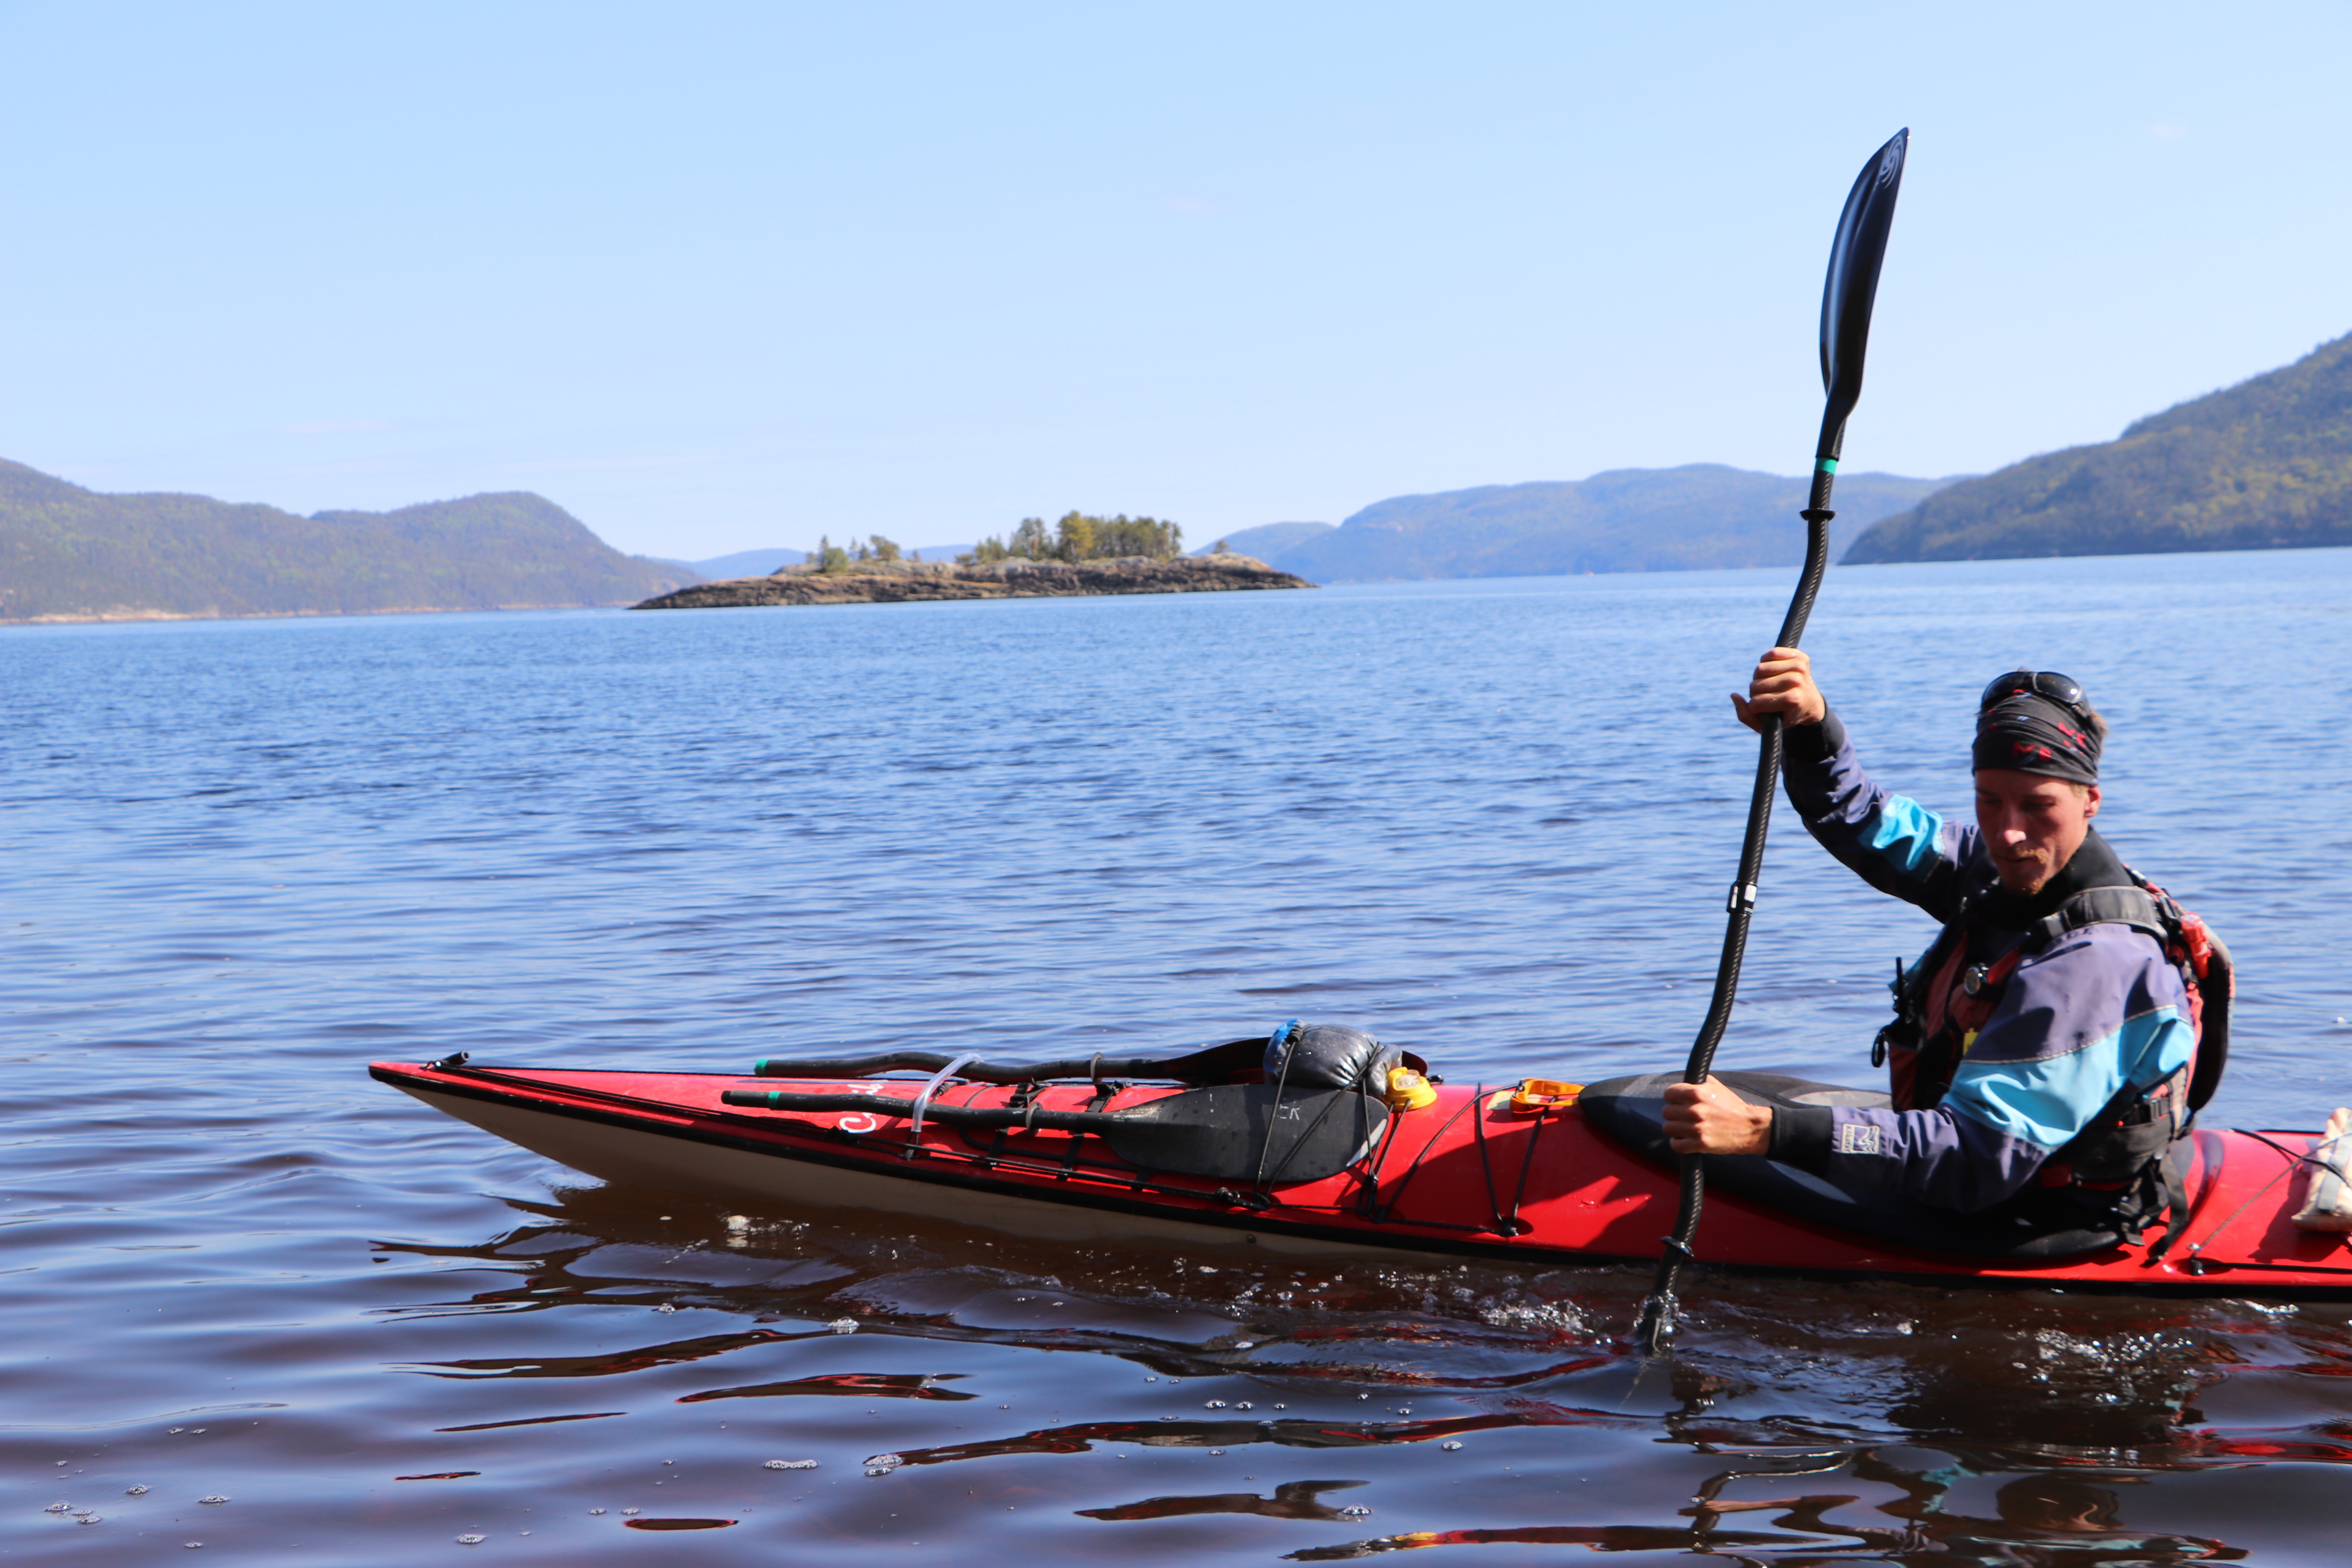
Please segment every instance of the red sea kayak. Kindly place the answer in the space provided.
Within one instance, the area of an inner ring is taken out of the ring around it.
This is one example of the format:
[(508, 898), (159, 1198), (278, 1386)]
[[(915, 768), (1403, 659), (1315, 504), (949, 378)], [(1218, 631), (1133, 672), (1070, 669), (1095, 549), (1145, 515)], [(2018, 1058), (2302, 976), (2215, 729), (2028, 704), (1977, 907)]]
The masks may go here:
[[(470, 1066), (457, 1058), (441, 1064), (374, 1063), (372, 1075), (441, 1110), (582, 1173), (611, 1182), (708, 1194), (742, 1204), (921, 1215), (1016, 1235), (1080, 1241), (1141, 1239), (1293, 1254), (1390, 1254), (1559, 1266), (1654, 1261), (1676, 1209), (1676, 1176), (1645, 1116), (1666, 1076), (1594, 1086), (1443, 1086), (1402, 1098), (1247, 1084), (971, 1081), (941, 1069), (925, 1079), (845, 1077), (766, 1076)], [(2167, 1295), (2352, 1296), (2352, 1249), (2343, 1233), (2297, 1229), (2290, 1218), (2305, 1190), (2311, 1132), (2198, 1131), (2186, 1142), (2188, 1221), (2168, 1256), (2155, 1257), (2158, 1239), (2018, 1244), (1898, 1202), (1859, 1205), (1823, 1182), (1760, 1159), (1710, 1161), (1708, 1205), (1695, 1252), (1712, 1267), (1937, 1282), (2094, 1289)], [(1837, 1104), (1870, 1096), (1766, 1075), (1721, 1075), (1736, 1087)]]

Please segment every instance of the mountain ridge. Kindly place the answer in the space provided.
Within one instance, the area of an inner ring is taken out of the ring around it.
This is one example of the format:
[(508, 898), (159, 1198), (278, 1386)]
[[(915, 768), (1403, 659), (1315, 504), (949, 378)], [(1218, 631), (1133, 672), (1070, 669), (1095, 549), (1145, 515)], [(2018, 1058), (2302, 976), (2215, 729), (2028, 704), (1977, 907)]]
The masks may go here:
[[(1319, 528), (1269, 548), (1259, 528), (1231, 533), (1280, 570), (1327, 582), (1565, 574), (1794, 565), (1802, 560), (1806, 532), (1795, 517), (1807, 501), (1809, 480), (1715, 464), (1688, 464), (1666, 469), (1608, 469), (1579, 481), (1538, 481), (1388, 498), (1360, 510), (1336, 528)], [(1833, 552), (1874, 521), (1953, 482), (1865, 471), (1840, 476), (1832, 532)], [(1307, 530), (1314, 525), (1276, 524), (1266, 529)]]
[(625, 605), (697, 580), (691, 572), (614, 551), (563, 509), (531, 492), (500, 492), (422, 503), (385, 512), (332, 510), (305, 517), (264, 504), (229, 502), (185, 492), (104, 494), (0, 458), (0, 623), (331, 615)]
[(2352, 545), (2352, 333), (2323, 343), (2302, 359), (2132, 422), (2116, 439), (2040, 454), (1990, 474), (1961, 481), (1873, 526), (1845, 552), (1846, 563)]

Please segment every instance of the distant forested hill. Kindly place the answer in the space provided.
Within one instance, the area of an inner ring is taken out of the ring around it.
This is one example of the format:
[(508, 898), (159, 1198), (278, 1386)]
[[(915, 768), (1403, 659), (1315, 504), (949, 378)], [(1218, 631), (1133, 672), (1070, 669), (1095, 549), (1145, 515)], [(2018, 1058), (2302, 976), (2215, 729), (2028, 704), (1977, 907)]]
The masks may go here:
[(625, 605), (698, 580), (675, 564), (616, 552), (557, 505), (530, 493), (487, 494), (383, 512), (323, 511), (307, 519), (264, 505), (230, 503), (186, 494), (104, 495), (0, 459), (0, 621), (257, 616)]
[[(1252, 547), (1269, 564), (1318, 582), (1637, 572), (1798, 564), (1802, 559), (1806, 530), (1796, 515), (1806, 503), (1808, 480), (1702, 463), (1666, 469), (1613, 469), (1577, 482), (1536, 482), (1387, 500), (1359, 511), (1336, 529), (1314, 529), (1274, 548)], [(1833, 552), (1879, 518), (1911, 506), (1949, 481), (1857, 472), (1839, 477), (1834, 498)], [(1269, 527), (1230, 536), (1252, 541)]]
[(2116, 441), (2045, 454), (1948, 488), (1866, 532), (1844, 556), (1851, 563), (2081, 555), (2352, 544), (2352, 335), (2330, 342), (2293, 364), (2137, 421)]

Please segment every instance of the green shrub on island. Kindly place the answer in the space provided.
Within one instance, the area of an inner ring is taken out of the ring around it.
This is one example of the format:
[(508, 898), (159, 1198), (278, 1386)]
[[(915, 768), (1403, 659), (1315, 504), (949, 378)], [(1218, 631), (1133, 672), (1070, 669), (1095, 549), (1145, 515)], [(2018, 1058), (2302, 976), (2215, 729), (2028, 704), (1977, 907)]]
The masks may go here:
[(1182, 531), (1180, 524), (1144, 517), (1131, 519), (1123, 514), (1106, 519), (1072, 510), (1050, 528), (1039, 518), (1024, 519), (1007, 541), (997, 537), (983, 538), (971, 552), (957, 557), (959, 564), (981, 564), (1013, 559), (1069, 562), (1138, 556), (1164, 560), (1181, 553)]
[[(901, 546), (877, 534), (846, 547), (834, 545), (827, 536), (822, 536), (815, 550), (811, 552), (805, 564), (820, 574), (835, 574), (849, 573), (858, 565), (894, 563), (902, 559)], [(919, 552), (914, 559), (919, 562)]]

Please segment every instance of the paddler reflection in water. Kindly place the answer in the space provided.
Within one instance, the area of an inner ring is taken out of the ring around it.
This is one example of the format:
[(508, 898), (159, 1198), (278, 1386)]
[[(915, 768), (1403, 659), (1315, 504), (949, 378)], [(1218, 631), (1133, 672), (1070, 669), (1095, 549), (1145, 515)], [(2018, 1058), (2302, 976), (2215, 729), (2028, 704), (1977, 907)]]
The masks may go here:
[(1775, 647), (1758, 664), (1748, 695), (1731, 699), (1743, 723), (1778, 713), (1786, 724), (1786, 793), (1814, 837), (1872, 886), (1918, 906), (1947, 927), (1902, 987), (1905, 1016), (1880, 1037), (1894, 1078), (1892, 1108), (1749, 1105), (1716, 1080), (1665, 1089), (1664, 1125), (1676, 1152), (1769, 1155), (1850, 1189), (1887, 1189), (1954, 1212), (2028, 1210), (2069, 1223), (2112, 1224), (2130, 1238), (2166, 1205), (2165, 1153), (2188, 1120), (2186, 1099), (2196, 1037), (2184, 975), (2150, 932), (2149, 900), (2092, 825), (2101, 805), (2097, 765), (2106, 726), (2072, 679), (2047, 672), (2014, 671), (1984, 690), (1973, 747), (1976, 826), (1956, 825), (1873, 782), (1813, 679), (1805, 653)]

